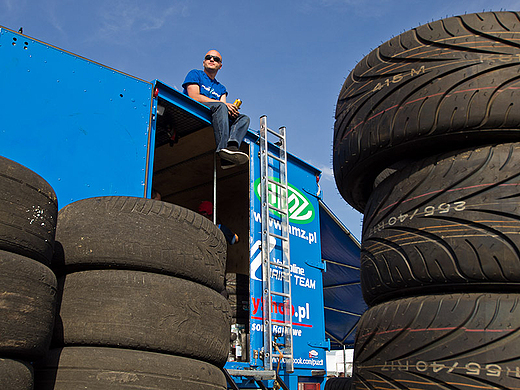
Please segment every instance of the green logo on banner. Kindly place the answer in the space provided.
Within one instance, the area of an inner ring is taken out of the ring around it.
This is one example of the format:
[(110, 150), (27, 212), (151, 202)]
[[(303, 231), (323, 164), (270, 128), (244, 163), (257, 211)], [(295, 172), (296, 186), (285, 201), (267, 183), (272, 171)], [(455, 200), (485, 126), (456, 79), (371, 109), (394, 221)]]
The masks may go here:
[[(312, 222), (315, 216), (315, 211), (313, 206), (305, 195), (295, 187), (288, 183), (288, 199), (289, 221), (293, 223), (304, 224)], [(271, 206), (282, 209), (281, 201), (282, 197), (281, 197), (283, 189), (279, 186), (268, 182), (268, 201)], [(258, 199), (260, 199), (260, 194), (261, 188), (260, 177), (254, 182), (255, 193)], [(270, 180), (279, 182), (279, 179), (271, 177)], [(280, 215), (276, 211), (272, 211), (276, 216)]]

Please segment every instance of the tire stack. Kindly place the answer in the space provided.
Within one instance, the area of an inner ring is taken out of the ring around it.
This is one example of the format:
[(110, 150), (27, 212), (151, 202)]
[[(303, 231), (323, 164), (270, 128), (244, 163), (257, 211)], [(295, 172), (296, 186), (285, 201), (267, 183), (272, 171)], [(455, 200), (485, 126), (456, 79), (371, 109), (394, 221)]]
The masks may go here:
[(32, 362), (43, 357), (49, 348), (56, 309), (57, 283), (56, 278), (49, 267), (52, 258), (58, 209), (56, 196), (50, 185), (42, 178), (27, 168), (4, 157), (0, 157), (0, 388), (12, 390), (32, 390), (34, 383)]
[(347, 390), (349, 389), (351, 385), (352, 379), (351, 377), (332, 377), (334, 378), (328, 378), (325, 384), (324, 390)]
[(520, 94), (520, 14), (513, 12), (486, 12), (449, 18), (424, 25), (402, 34), (381, 45), (358, 64), (346, 80), (338, 100), (334, 138), (334, 171), (338, 188), (347, 202), (364, 214), (361, 257), (361, 282), (364, 297), (370, 308), (361, 318), (356, 335), (353, 389), (393, 388), (398, 389), (520, 389), (520, 179), (520, 111), (517, 106)]
[(128, 197), (100, 197), (85, 199), (68, 205), (59, 212), (53, 267), (58, 277), (60, 297), (58, 314), (50, 354), (36, 368), (36, 388), (40, 390), (107, 389), (198, 389), (205, 390), (226, 389), (226, 381), (221, 369), (227, 358), (230, 336), (230, 309), (226, 299), (219, 293), (223, 290), (226, 247), (223, 235), (209, 220), (187, 209), (160, 201)]

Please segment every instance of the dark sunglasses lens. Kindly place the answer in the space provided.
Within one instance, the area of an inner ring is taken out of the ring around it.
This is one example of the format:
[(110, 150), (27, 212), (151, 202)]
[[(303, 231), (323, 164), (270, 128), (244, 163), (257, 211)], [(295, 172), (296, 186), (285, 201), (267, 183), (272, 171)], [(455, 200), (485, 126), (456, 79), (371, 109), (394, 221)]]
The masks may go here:
[(221, 62), (221, 59), (217, 56), (206, 55), (205, 58), (205, 60), (211, 60), (213, 58), (214, 61), (217, 62)]

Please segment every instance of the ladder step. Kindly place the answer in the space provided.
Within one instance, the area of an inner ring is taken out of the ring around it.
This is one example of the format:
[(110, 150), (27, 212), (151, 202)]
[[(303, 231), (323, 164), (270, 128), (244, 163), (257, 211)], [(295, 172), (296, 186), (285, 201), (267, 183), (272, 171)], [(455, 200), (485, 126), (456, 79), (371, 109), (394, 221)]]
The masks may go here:
[(268, 182), (272, 184), (274, 184), (279, 187), (283, 187), (281, 188), (285, 189), (287, 188), (287, 184), (285, 183), (283, 183), (271, 180), (272, 179), (268, 179)]
[(272, 158), (278, 161), (283, 164), (286, 164), (286, 161), (277, 156), (276, 156), (273, 154), (268, 152), (267, 155), (267, 156)]
[(284, 136), (280, 133), (267, 127), (266, 130), (270, 133), (277, 136), (281, 139), (283, 139)]
[[(293, 359), (293, 355), (291, 354), (284, 354), (280, 357), (287, 359)], [(274, 357), (279, 358), (280, 356), (281, 355), (277, 352), (273, 352)]]
[(292, 328), (292, 321), (291, 323), (283, 322), (277, 322), (277, 325), (280, 326), (287, 328)]
[(269, 204), (268, 205), (269, 209), (271, 209), (285, 215), (287, 215), (287, 212), (283, 210)]
[(286, 241), (289, 240), (289, 237), (283, 236), (273, 233), (269, 233), (269, 235), (274, 237), (278, 239)]
[(269, 264), (274, 266), (278, 266), (278, 267), (286, 269), (290, 269), (290, 266), (286, 264), (270, 261)]
[(286, 293), (271, 291), (271, 294), (274, 295), (283, 297), (288, 298), (290, 297), (290, 294)]

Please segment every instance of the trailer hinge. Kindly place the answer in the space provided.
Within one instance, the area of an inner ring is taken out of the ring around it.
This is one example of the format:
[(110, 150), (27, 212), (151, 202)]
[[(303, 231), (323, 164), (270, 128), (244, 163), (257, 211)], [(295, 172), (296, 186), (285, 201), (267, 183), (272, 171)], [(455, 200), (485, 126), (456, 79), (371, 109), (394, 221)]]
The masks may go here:
[(318, 348), (329, 350), (330, 350), (331, 346), (330, 341), (330, 339), (325, 339), (327, 340), (322, 340), (314, 342), (308, 342), (309, 347)]
[(326, 262), (324, 261), (314, 261), (308, 260), (304, 263), (311, 267), (326, 271)]

